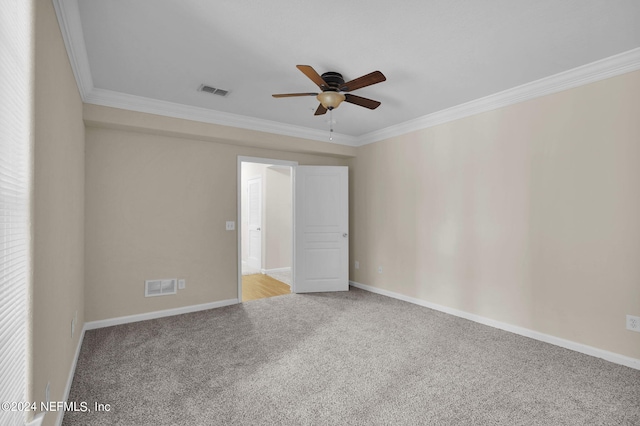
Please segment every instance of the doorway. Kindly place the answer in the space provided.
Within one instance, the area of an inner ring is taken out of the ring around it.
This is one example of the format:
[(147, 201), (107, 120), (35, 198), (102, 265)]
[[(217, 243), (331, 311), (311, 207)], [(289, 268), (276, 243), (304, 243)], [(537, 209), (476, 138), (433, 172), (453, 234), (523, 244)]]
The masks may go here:
[(249, 157), (238, 157), (238, 272), (238, 297), (242, 302), (291, 293), (293, 281), (293, 169), (298, 162)]

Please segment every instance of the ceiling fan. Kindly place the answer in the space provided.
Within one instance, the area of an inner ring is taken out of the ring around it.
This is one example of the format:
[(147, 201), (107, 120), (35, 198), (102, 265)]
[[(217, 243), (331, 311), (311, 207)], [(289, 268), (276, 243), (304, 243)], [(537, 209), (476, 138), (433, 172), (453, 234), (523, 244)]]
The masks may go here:
[(321, 115), (338, 107), (343, 101), (371, 109), (376, 109), (381, 103), (377, 101), (354, 95), (349, 92), (368, 86), (385, 81), (386, 77), (378, 70), (345, 83), (341, 74), (336, 72), (326, 72), (320, 75), (309, 65), (297, 65), (297, 68), (301, 71), (322, 90), (321, 94), (312, 92), (304, 93), (272, 94), (274, 98), (305, 96), (316, 96), (320, 103), (314, 115)]

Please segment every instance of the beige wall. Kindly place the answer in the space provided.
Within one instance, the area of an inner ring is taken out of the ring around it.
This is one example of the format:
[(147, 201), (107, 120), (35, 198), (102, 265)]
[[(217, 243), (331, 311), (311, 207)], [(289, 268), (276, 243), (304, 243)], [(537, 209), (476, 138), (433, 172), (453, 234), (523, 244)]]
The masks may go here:
[[(33, 352), (33, 398), (42, 402), (47, 381), (51, 383), (51, 401), (62, 401), (84, 319), (84, 126), (82, 120), (82, 104), (61, 36), (51, 0), (37, 0), (36, 7), (35, 105), (34, 194), (33, 224), (34, 228)], [(77, 310), (78, 316), (75, 336), (71, 338), (71, 322)], [(57, 413), (50, 413), (45, 416), (45, 424), (55, 424)]]
[[(459, 120), (359, 148), (352, 165), (351, 215), (351, 280), (635, 358), (640, 358), (640, 334), (625, 330), (625, 314), (640, 315), (640, 96), (640, 71)], [(353, 269), (353, 260), (360, 261), (360, 270)]]
[[(237, 155), (297, 161), (301, 164), (345, 165), (348, 160), (335, 155), (335, 145), (318, 143), (316, 152), (325, 146), (331, 155), (315, 155), (254, 148), (199, 139), (190, 132), (202, 124), (183, 121), (179, 122), (186, 137), (157, 131), (167, 119), (128, 111), (119, 118), (133, 122), (151, 121), (147, 130), (108, 123), (103, 127), (86, 127), (86, 265), (85, 310), (87, 321), (92, 321), (237, 298), (237, 233), (225, 230), (225, 221), (237, 219)], [(144, 280), (158, 278), (186, 278), (186, 289), (173, 296), (144, 298)], [(100, 125), (97, 110), (92, 108), (91, 126)], [(216, 126), (211, 126), (204, 134), (215, 134)], [(106, 116), (110, 117), (114, 110), (105, 108)], [(304, 147), (305, 141), (299, 140), (298, 146)]]
[(274, 150), (305, 154), (317, 154), (342, 158), (354, 156), (356, 151), (354, 147), (258, 131), (168, 117), (161, 117), (156, 115), (137, 113), (132, 111), (89, 104), (84, 104), (83, 109), (84, 122), (87, 126), (112, 128), (133, 131), (141, 131), (147, 133), (203, 141), (207, 141), (246, 147), (259, 147)]

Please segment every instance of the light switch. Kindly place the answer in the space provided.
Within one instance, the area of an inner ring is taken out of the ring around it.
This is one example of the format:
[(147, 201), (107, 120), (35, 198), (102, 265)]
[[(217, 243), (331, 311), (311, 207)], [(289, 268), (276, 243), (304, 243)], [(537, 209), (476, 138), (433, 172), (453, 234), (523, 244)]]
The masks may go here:
[(226, 224), (226, 229), (227, 231), (231, 231), (235, 230), (235, 222), (233, 221), (227, 221)]

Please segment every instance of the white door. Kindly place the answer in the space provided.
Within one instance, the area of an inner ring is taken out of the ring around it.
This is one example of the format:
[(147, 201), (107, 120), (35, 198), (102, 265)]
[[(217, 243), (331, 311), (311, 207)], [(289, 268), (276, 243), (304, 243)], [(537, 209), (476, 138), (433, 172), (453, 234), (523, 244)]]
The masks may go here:
[(247, 180), (248, 202), (248, 224), (249, 242), (247, 258), (248, 266), (255, 269), (262, 269), (261, 261), (262, 257), (261, 253), (262, 245), (261, 231), (262, 225), (262, 177), (258, 177)]
[(316, 166), (299, 166), (294, 169), (295, 192), (294, 215), (294, 251), (294, 289), (296, 293), (333, 291), (348, 291), (349, 240), (348, 236), (348, 167)]

